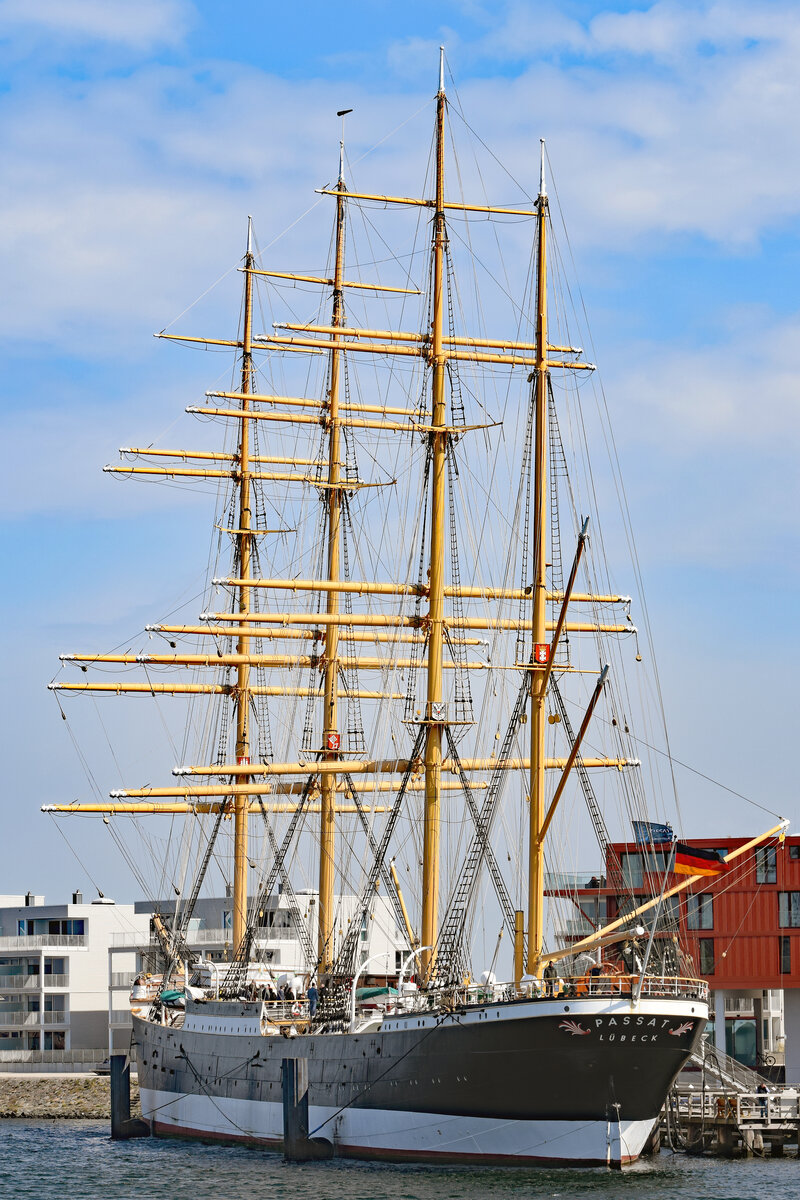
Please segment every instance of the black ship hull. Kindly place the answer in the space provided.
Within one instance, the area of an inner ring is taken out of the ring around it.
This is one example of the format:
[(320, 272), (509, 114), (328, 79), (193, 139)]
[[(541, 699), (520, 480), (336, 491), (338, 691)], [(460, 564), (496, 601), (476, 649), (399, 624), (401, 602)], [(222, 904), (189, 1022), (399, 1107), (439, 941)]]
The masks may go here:
[(355, 1033), (281, 1036), (251, 1032), (255, 1005), (194, 1005), (181, 1029), (134, 1019), (143, 1114), (156, 1134), (241, 1142), (280, 1148), (283, 1136), (281, 1065), (283, 1058), (304, 1057), (308, 1062), (310, 1131), (337, 1155), (375, 1159), (496, 1163), (622, 1164), (636, 1160), (657, 1118), (670, 1085), (700, 1039), (707, 1015), (707, 1004), (699, 998), (647, 999), (597, 998), (504, 1002), (449, 1014), (402, 1013)]

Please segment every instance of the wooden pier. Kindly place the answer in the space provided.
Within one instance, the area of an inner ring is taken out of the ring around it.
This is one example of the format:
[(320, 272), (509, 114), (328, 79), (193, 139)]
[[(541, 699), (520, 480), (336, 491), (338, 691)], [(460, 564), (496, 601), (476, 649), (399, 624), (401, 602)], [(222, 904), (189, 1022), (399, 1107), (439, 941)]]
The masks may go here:
[(789, 1147), (800, 1160), (800, 1095), (793, 1089), (764, 1092), (742, 1092), (720, 1089), (705, 1089), (699, 1092), (674, 1089), (665, 1106), (661, 1122), (663, 1144), (693, 1155), (711, 1154), (729, 1157), (773, 1156), (781, 1158)]

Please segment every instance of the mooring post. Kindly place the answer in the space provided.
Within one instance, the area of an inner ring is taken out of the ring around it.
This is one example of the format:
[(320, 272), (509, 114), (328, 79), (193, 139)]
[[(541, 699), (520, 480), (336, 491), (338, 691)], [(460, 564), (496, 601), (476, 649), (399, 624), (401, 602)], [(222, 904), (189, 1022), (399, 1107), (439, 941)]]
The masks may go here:
[(308, 1063), (306, 1058), (297, 1058), (282, 1059), (282, 1084), (284, 1129), (283, 1148), (285, 1158), (297, 1161), (309, 1158), (308, 1115)]
[(136, 1118), (131, 1118), (130, 1095), (130, 1057), (122, 1052), (110, 1055), (110, 1090), (111, 1138), (117, 1140), (122, 1140), (151, 1135), (148, 1123)]
[(309, 1138), (308, 1059), (299, 1057), (282, 1059), (282, 1082), (284, 1130), (283, 1149), (285, 1158), (294, 1161), (305, 1161), (331, 1158), (333, 1152), (333, 1144), (325, 1138)]
[(115, 1140), (128, 1137), (126, 1130), (131, 1117), (130, 1106), (130, 1063), (127, 1055), (120, 1053), (110, 1055), (110, 1095), (111, 1117), (111, 1135)]

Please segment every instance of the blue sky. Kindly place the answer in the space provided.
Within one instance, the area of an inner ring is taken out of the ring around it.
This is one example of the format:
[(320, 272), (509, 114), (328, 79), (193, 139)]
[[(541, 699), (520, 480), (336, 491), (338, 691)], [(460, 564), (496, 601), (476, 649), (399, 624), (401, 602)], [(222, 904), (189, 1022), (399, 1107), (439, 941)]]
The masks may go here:
[[(264, 245), (335, 171), (338, 108), (352, 106), (347, 145), (354, 159), (421, 107), (435, 89), (436, 47), (444, 41), (455, 87), (472, 124), (533, 191), (538, 137), (546, 136), (615, 425), (650, 602), (675, 754), (768, 806), (794, 817), (793, 768), (797, 628), (798, 395), (800, 215), (800, 11), (793, 2), (481, 3), (217, 4), (179, 0), (0, 0), (0, 220), (3, 429), (4, 646), (5, 830), (14, 845), (1, 890), (62, 893), (85, 879), (38, 804), (85, 794), (85, 784), (46, 687), (62, 650), (114, 645), (189, 594), (205, 558), (204, 504), (179, 492), (118, 484), (99, 471), (120, 445), (158, 438), (212, 380), (204, 356), (169, 351), (151, 337), (238, 261), (246, 213), (253, 212)], [(691, 835), (750, 833), (760, 814), (704, 788)], [(402, 132), (375, 156), (369, 179), (412, 182), (421, 168), (410, 132)], [(236, 273), (223, 281), (200, 310), (209, 322), (236, 310)], [(102, 832), (85, 832), (86, 859), (103, 847)], [(694, 783), (681, 779), (689, 804)]]

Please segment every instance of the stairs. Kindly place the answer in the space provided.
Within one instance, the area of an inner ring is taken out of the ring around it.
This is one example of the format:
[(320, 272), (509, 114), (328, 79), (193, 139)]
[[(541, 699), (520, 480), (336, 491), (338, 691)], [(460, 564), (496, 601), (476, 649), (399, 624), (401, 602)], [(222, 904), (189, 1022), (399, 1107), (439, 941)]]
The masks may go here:
[(692, 1065), (704, 1071), (707, 1079), (711, 1076), (710, 1086), (742, 1094), (755, 1092), (760, 1084), (771, 1084), (769, 1080), (718, 1049), (704, 1039), (697, 1052), (689, 1060)]

